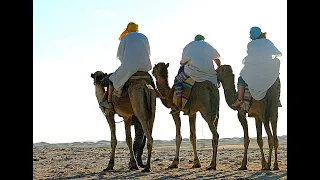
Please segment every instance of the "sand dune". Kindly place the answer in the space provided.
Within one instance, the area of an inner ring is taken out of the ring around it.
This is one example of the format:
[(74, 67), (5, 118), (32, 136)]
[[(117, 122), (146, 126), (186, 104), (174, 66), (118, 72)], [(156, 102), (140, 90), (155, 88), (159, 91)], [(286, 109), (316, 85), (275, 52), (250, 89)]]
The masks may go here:
[[(138, 170), (128, 170), (129, 155), (129, 151), (124, 141), (119, 141), (117, 146), (114, 170), (106, 173), (101, 173), (102, 169), (106, 168), (109, 159), (110, 151), (110, 141), (86, 142), (51, 144), (44, 142), (33, 144), (33, 180), (52, 179), (64, 179), (287, 179), (287, 136), (279, 136), (278, 161), (280, 170), (276, 171), (269, 171), (261, 170), (261, 165), (260, 161), (261, 155), (255, 138), (251, 138), (248, 153), (248, 170), (240, 171), (236, 169), (240, 166), (243, 155), (243, 138), (228, 138), (220, 139), (219, 143), (217, 159), (217, 170), (205, 170), (210, 163), (212, 155), (211, 139), (198, 139), (197, 142), (198, 155), (203, 167), (194, 169), (192, 168), (193, 158), (193, 152), (189, 139), (183, 139), (180, 152), (180, 164), (178, 169), (170, 169), (166, 168), (171, 164), (175, 154), (175, 140), (168, 141), (154, 140), (152, 156), (152, 171), (149, 173), (141, 173), (142, 167)], [(268, 142), (266, 137), (264, 137), (264, 152), (267, 159), (268, 157)], [(146, 154), (147, 150), (146, 147), (142, 158), (145, 164), (147, 156)], [(273, 160), (271, 167), (273, 169)]]

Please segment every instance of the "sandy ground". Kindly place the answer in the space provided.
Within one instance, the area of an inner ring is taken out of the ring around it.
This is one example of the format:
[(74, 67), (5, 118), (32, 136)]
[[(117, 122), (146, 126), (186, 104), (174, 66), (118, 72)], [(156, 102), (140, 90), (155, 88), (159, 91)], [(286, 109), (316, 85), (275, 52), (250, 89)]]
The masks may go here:
[[(106, 173), (101, 173), (102, 170), (107, 167), (110, 153), (110, 141), (86, 142), (79, 142), (63, 144), (56, 144), (38, 143), (33, 146), (33, 180), (52, 179), (58, 180), (61, 179), (139, 179), (282, 179), (287, 179), (287, 136), (279, 136), (278, 162), (280, 170), (274, 171), (269, 171), (261, 170), (261, 155), (255, 138), (251, 138), (248, 153), (248, 170), (237, 170), (240, 165), (243, 155), (243, 138), (234, 138), (220, 139), (217, 158), (217, 170), (205, 170), (210, 163), (212, 156), (211, 140), (197, 140), (197, 148), (202, 167), (193, 169), (193, 154), (192, 147), (188, 139), (184, 139), (181, 146), (180, 155), (180, 163), (179, 168), (171, 169), (166, 168), (171, 164), (175, 154), (175, 141), (166, 141), (154, 140), (152, 156), (152, 170), (148, 173), (141, 173), (142, 167), (138, 170), (128, 170), (129, 154), (129, 150), (124, 142), (118, 142), (116, 154), (114, 170)], [(268, 147), (267, 140), (264, 136), (264, 152), (267, 159), (268, 157)], [(145, 146), (143, 157), (143, 162), (146, 163), (147, 150)], [(273, 152), (271, 170), (273, 167), (273, 160), (274, 154)]]

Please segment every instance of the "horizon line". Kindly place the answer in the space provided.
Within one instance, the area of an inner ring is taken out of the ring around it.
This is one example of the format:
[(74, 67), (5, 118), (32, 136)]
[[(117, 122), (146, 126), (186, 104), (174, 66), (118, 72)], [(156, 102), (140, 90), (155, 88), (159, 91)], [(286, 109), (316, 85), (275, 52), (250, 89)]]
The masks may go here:
[[(64, 144), (81, 143), (88, 143), (93, 142), (91, 143), (96, 143), (100, 141), (105, 141), (109, 142), (112, 140), (84, 140), (86, 141), (81, 141), (65, 142), (50, 143), (43, 141), (37, 142), (33, 142), (33, 146), (35, 144), (47, 143), (45, 144)], [(223, 138), (219, 138), (219, 140), (223, 139), (227, 139), (244, 138), (243, 136), (241, 137), (234, 137), (228, 138), (230, 137)], [(176, 139), (167, 140), (157, 139), (153, 140), (156, 141), (175, 141)], [(197, 140), (213, 140), (211, 139), (204, 138), (198, 139), (197, 137)], [(190, 140), (190, 138), (182, 138), (182, 140)], [(117, 142), (125, 142), (125, 140), (121, 141), (122, 140), (117, 140)], [(249, 139), (253, 138), (257, 138), (257, 136), (253, 136), (255, 137), (249, 137)], [(286, 135), (280, 135), (282, 136), (277, 136), (279, 137), (288, 136)], [(262, 138), (267, 138), (267, 136), (262, 136)]]

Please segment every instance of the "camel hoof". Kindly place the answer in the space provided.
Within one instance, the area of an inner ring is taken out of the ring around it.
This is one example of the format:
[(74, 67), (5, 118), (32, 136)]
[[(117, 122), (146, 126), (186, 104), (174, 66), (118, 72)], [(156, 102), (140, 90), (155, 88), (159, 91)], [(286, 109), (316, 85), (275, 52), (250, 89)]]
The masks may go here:
[(273, 170), (281, 170), (277, 167), (274, 167)]
[(245, 167), (241, 167), (237, 169), (239, 170), (247, 170), (247, 169), (246, 165)]
[(173, 165), (173, 164), (168, 167), (169, 169), (178, 168), (178, 165), (177, 164)]
[(207, 167), (207, 170), (216, 170), (216, 167), (212, 167), (211, 166)]
[(195, 164), (191, 167), (194, 168), (200, 168), (201, 166), (201, 164)]
[(113, 167), (108, 167), (102, 170), (102, 172), (104, 172), (108, 171), (113, 170)]
[(142, 172), (150, 172), (150, 169), (148, 168), (146, 168), (141, 171)]

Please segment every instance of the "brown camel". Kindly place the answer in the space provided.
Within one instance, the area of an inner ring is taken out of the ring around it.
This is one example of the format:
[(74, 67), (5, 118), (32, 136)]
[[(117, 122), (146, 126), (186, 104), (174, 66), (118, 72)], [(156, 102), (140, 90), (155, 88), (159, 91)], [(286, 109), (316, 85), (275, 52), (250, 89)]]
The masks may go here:
[[(194, 159), (192, 168), (197, 168), (201, 167), (201, 164), (197, 154), (196, 143), (196, 113), (200, 112), (202, 116), (207, 123), (211, 131), (212, 135), (212, 143), (213, 153), (211, 163), (207, 169), (211, 169), (216, 170), (216, 163), (217, 151), (219, 136), (217, 130), (218, 121), (219, 113), (219, 93), (218, 88), (208, 81), (202, 82), (196, 82), (193, 86), (191, 93), (189, 97), (190, 107), (189, 115), (190, 135), (190, 139), (193, 149), (194, 155)], [(156, 84), (159, 91), (165, 99), (161, 99), (162, 102), (166, 107), (171, 108), (172, 106), (172, 99), (170, 93), (171, 89), (168, 84), (168, 71), (169, 63), (166, 64), (162, 62), (160, 62), (153, 67), (152, 73), (156, 80)], [(181, 121), (179, 115), (173, 115), (174, 120), (176, 125), (176, 154), (174, 160), (168, 168), (177, 168), (179, 163), (179, 153), (181, 142), (181, 132), (180, 134)]]
[[(257, 142), (259, 146), (261, 152), (262, 158), (261, 165), (263, 170), (270, 170), (271, 162), (271, 158), (273, 147), (275, 151), (274, 162), (274, 170), (279, 170), (278, 163), (277, 154), (278, 144), (277, 131), (278, 109), (279, 96), (280, 86), (280, 81), (278, 77), (278, 80), (269, 88), (265, 97), (261, 100), (257, 101), (252, 98), (251, 106), (253, 106), (253, 103), (256, 103), (257, 107), (257, 112), (253, 114), (250, 114), (250, 110), (246, 111), (239, 107), (237, 110), (238, 112), (238, 118), (243, 128), (244, 132), (244, 155), (241, 166), (238, 170), (247, 170), (247, 155), (248, 147), (250, 142), (248, 132), (248, 125), (246, 117), (247, 112), (249, 117), (254, 117), (256, 126), (257, 134)], [(223, 87), (226, 101), (229, 107), (231, 108), (232, 103), (236, 101), (237, 95), (235, 88), (234, 75), (230, 65), (221, 65), (217, 70), (218, 77), (218, 81), (220, 81)], [(263, 150), (262, 128), (262, 124), (263, 124), (267, 134), (268, 138), (269, 149), (269, 153), (268, 162), (266, 162)], [(270, 126), (270, 122), (272, 127), (272, 132)]]
[[(139, 170), (133, 151), (131, 133), (132, 115), (136, 116), (141, 124), (147, 138), (147, 142), (148, 156), (146, 164), (142, 172), (150, 172), (151, 167), (150, 163), (151, 161), (152, 143), (153, 145), (152, 132), (155, 115), (156, 95), (154, 90), (150, 84), (153, 78), (146, 72), (137, 72), (126, 82), (127, 88), (127, 93), (125, 93), (120, 97), (113, 95), (112, 100), (114, 107), (115, 112), (124, 119), (125, 128), (126, 136), (126, 142), (129, 148), (130, 154), (130, 161), (129, 166), (130, 170), (134, 169)], [(115, 130), (115, 126), (114, 113), (110, 112), (106, 109), (103, 109), (110, 127), (111, 135), (111, 147), (112, 149), (109, 162), (107, 167), (103, 171), (113, 170), (115, 154), (115, 150), (117, 143), (116, 135)], [(107, 73), (103, 73), (102, 71), (97, 71), (90, 76), (94, 79), (95, 90), (96, 96), (99, 102), (101, 101), (105, 92), (105, 89), (100, 80), (107, 76)], [(139, 78), (144, 75), (143, 79)], [(144, 78), (148, 76), (151, 78)]]

